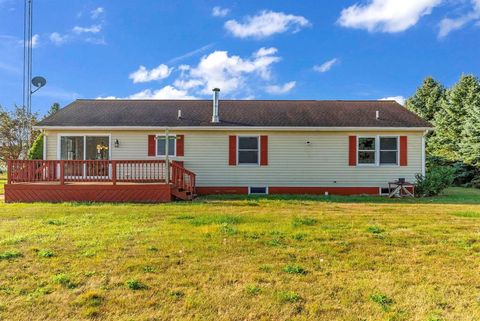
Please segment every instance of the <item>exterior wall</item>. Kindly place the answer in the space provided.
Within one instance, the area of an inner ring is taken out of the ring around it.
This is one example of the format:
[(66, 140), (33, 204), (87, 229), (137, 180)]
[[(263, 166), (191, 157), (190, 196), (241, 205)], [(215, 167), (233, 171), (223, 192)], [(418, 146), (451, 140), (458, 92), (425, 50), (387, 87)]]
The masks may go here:
[[(192, 131), (174, 132), (170, 134), (184, 134), (185, 157), (170, 158), (184, 161), (184, 166), (197, 174), (197, 187), (239, 187), (256, 186), (289, 187), (387, 187), (387, 182), (403, 177), (410, 181), (414, 181), (415, 174), (422, 173), (422, 132), (286, 132), (204, 131)], [(348, 166), (348, 139), (349, 135), (365, 136), (372, 135), (397, 135), (408, 136), (408, 166)], [(47, 159), (59, 159), (57, 152), (58, 134), (111, 134), (111, 151), (112, 159), (120, 160), (145, 159), (155, 159), (148, 156), (148, 135), (161, 134), (163, 132), (145, 131), (113, 131), (103, 132), (97, 131), (87, 132), (71, 131), (67, 132), (47, 131), (48, 136), (46, 149)], [(229, 146), (228, 145), (229, 135), (268, 135), (268, 166), (237, 165), (232, 167), (228, 165)], [(113, 147), (113, 143), (117, 138), (120, 144), (118, 148)]]

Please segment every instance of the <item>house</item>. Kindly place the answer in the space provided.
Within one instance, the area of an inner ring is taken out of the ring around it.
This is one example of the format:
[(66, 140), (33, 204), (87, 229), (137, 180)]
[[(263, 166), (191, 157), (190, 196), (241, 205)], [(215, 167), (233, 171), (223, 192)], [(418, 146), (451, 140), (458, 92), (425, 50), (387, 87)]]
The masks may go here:
[(11, 174), (6, 189), (6, 201), (62, 201), (66, 200), (119, 201), (167, 201), (174, 197), (188, 199), (194, 195), (219, 194), (383, 194), (390, 181), (401, 178), (414, 182), (416, 174), (425, 172), (425, 136), (432, 126), (394, 101), (328, 101), (306, 100), (219, 100), (217, 89), (213, 100), (77, 100), (36, 125), (44, 134), (44, 160), (32, 166), (22, 161), (11, 162), (9, 170)]

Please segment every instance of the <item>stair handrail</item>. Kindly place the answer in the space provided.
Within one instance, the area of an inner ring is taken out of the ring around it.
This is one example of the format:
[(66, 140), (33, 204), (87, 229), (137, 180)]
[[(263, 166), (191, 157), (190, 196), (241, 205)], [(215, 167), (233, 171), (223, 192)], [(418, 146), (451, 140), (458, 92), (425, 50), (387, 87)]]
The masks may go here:
[(170, 172), (171, 177), (171, 181), (175, 186), (193, 194), (195, 193), (196, 181), (196, 174), (177, 163), (173, 162), (170, 162), (171, 174)]

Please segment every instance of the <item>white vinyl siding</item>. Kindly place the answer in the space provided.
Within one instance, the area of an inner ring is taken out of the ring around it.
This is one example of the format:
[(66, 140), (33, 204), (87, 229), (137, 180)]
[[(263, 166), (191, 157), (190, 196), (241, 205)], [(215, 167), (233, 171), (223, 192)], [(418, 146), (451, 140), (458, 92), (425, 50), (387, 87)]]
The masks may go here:
[[(197, 173), (197, 186), (243, 186), (329, 186), (350, 187), (355, 186), (370, 187), (384, 187), (387, 182), (403, 177), (413, 182), (416, 174), (422, 172), (422, 132), (272, 132), (263, 132), (199, 131), (183, 131), (170, 134), (185, 134), (185, 157), (171, 157), (172, 160), (182, 160), (186, 168)], [(348, 139), (350, 135), (370, 137), (383, 136), (408, 136), (408, 166), (348, 166)], [(228, 166), (229, 144), (229, 135), (248, 136), (269, 135), (268, 154), (269, 166)], [(155, 135), (160, 133), (152, 131), (109, 131), (104, 134), (111, 134), (111, 141), (119, 140), (120, 148), (112, 147), (112, 160), (156, 159), (148, 156), (148, 135)], [(57, 159), (56, 148), (57, 132), (48, 131), (47, 159)]]

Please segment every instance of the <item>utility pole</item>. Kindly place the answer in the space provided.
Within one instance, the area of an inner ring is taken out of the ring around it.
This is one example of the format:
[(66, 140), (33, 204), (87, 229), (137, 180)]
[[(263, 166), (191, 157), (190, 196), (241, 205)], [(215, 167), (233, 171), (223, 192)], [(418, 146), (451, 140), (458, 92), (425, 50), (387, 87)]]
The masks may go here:
[[(22, 106), (27, 115), (28, 119), (26, 126), (24, 135), (26, 142), (26, 147), (27, 153), (30, 145), (32, 126), (31, 120), (32, 116), (32, 95), (46, 84), (45, 78), (39, 76), (32, 78), (32, 67), (33, 45), (33, 41), (34, 37), (33, 32), (33, 0), (25, 0), (24, 5), (24, 38), (23, 45), (24, 43), (23, 62), (23, 87)], [(38, 88), (32, 91), (32, 85)]]

